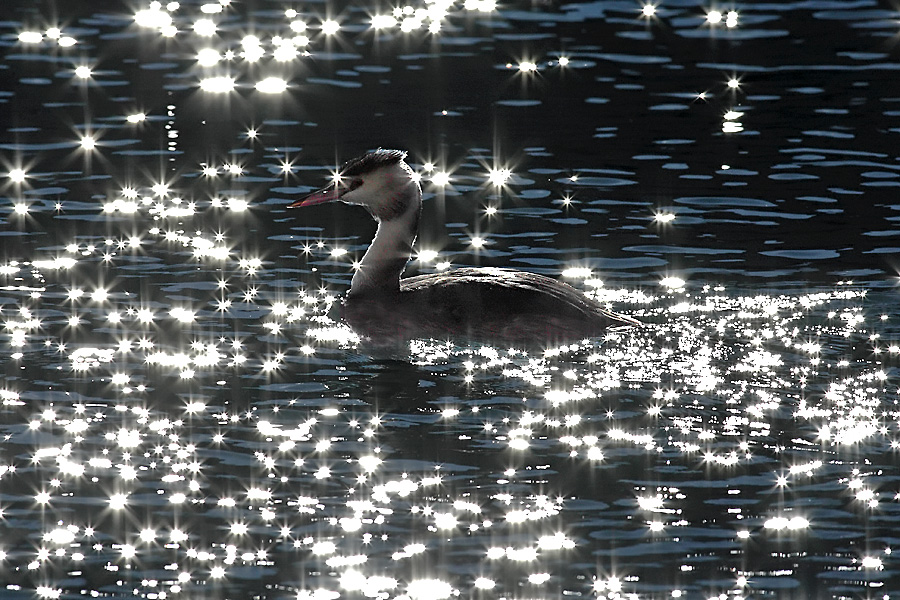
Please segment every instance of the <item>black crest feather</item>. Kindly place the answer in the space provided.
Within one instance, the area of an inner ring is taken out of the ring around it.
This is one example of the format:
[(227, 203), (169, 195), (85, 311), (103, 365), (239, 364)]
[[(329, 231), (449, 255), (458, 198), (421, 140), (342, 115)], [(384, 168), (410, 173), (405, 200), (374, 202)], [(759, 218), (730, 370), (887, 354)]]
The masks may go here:
[(341, 167), (340, 174), (343, 176), (358, 176), (363, 175), (384, 166), (395, 164), (404, 159), (407, 154), (404, 150), (379, 149), (348, 161)]

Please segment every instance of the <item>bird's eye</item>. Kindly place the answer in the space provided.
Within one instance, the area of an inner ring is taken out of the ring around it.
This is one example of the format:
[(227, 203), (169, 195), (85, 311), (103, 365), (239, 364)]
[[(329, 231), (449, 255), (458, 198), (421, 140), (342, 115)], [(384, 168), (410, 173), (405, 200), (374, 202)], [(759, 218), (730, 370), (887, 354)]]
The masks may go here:
[(348, 191), (352, 191), (356, 189), (362, 185), (363, 181), (358, 178), (351, 178), (347, 183)]

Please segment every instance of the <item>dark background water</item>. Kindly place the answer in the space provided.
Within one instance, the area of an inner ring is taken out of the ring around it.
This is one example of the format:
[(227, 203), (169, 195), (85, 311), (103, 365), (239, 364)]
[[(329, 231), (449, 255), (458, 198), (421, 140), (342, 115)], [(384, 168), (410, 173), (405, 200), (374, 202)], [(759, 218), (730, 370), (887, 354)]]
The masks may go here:
[[(284, 179), (276, 168), (285, 158), (300, 167), (331, 166), (376, 146), (408, 148), (412, 160), (455, 169), (457, 187), (429, 208), (422, 242), (443, 247), (456, 232), (445, 224), (459, 222), (502, 235), (533, 233), (538, 228), (559, 238), (567, 259), (584, 258), (617, 276), (673, 271), (755, 282), (783, 279), (826, 282), (845, 276), (881, 280), (894, 276), (897, 165), (896, 14), (874, 3), (774, 3), (741, 7), (738, 27), (705, 24), (706, 7), (691, 3), (664, 3), (654, 18), (642, 18), (634, 3), (514, 6), (493, 14), (468, 11), (449, 21), (440, 35), (367, 32), (367, 7), (311, 4), (303, 15), (341, 15), (347, 31), (328, 39), (312, 35), (311, 56), (284, 63), (270, 60), (205, 69), (195, 64), (198, 48), (237, 49), (244, 33), (284, 34), (287, 21), (280, 6), (237, 3), (217, 18), (220, 33), (210, 42), (187, 31), (171, 39), (135, 26), (126, 7), (97, 12), (84, 5), (65, 16), (49, 5), (27, 4), (9, 28), (5, 77), (11, 90), (3, 106), (8, 124), (7, 161), (67, 166), (65, 191), (38, 185), (28, 195), (48, 201), (68, 200), (63, 209), (70, 213), (124, 181), (181, 176), (180, 190), (200, 200), (209, 189), (196, 182), (198, 165), (240, 161), (247, 173), (230, 184), (272, 210), (259, 214), (255, 238), (265, 239), (282, 217), (277, 207), (324, 178), (304, 169)], [(520, 177), (503, 205), (514, 210), (486, 225), (476, 218), (484, 167), (507, 164)], [(84, 31), (82, 42), (67, 51), (25, 47), (13, 38), (19, 29), (58, 20)], [(293, 218), (354, 237), (367, 217), (339, 207)], [(219, 96), (197, 90), (200, 76), (227, 71), (238, 78), (238, 92)], [(252, 84), (271, 73), (287, 78), (290, 91), (272, 96), (255, 92)], [(97, 157), (74, 152), (71, 145), (86, 129), (102, 134)], [(152, 119), (140, 127), (123, 127), (121, 115), (143, 109)], [(650, 221), (657, 209), (673, 210), (679, 218), (664, 228)], [(738, 110), (742, 132), (723, 133), (724, 114)], [(72, 65), (90, 63), (96, 72), (88, 82), (72, 77)], [(525, 59), (538, 64), (538, 72), (522, 73), (516, 68)], [(178, 20), (183, 29), (192, 24), (187, 5)], [(243, 135), (253, 126), (260, 130), (256, 142)], [(560, 54), (571, 59), (567, 68), (553, 63)], [(567, 209), (558, 203), (566, 195), (576, 201)], [(522, 216), (543, 217), (541, 229)], [(726, 86), (732, 76), (741, 80), (737, 90)]]
[[(191, 1), (172, 8), (175, 37), (135, 22), (144, 5), (5, 1), (0, 16), (0, 318), (0, 401), (0, 596), (9, 597), (411, 598), (710, 597), (900, 597), (896, 560), (898, 477), (896, 278), (900, 116), (897, 8), (879, 2), (776, 2), (713, 6), (666, 0), (650, 18), (633, 2), (507, 3), (489, 11), (450, 5), (439, 32), (370, 29), (370, 17), (392, 6), (238, 1), (211, 15)], [(571, 267), (591, 270), (568, 280), (648, 326), (567, 347), (510, 349), (426, 339), (395, 348), (371, 347), (338, 322), (333, 308), (375, 228), (365, 212), (341, 204), (287, 212), (286, 204), (322, 184), (340, 162), (378, 146), (403, 148), (422, 177), (427, 201), (418, 248), (438, 252), (436, 260), (413, 260), (408, 272), (433, 270), (440, 263), (514, 266), (559, 277)], [(272, 37), (292, 35), (287, 8), (308, 24), (308, 54), (277, 62)], [(219, 95), (200, 88), (203, 78), (226, 74), (237, 79), (236, 91)], [(253, 64), (241, 57), (242, 38), (259, 36), (265, 56)], [(237, 55), (211, 68), (197, 65), (204, 47)], [(286, 79), (286, 92), (265, 95), (254, 86), (270, 75)], [(739, 12), (736, 27), (706, 20), (710, 9)], [(191, 27), (202, 17), (217, 22), (216, 36), (200, 36)], [(427, 162), (450, 173), (450, 186), (433, 184)], [(505, 187), (487, 181), (491, 168), (511, 169)], [(64, 47), (46, 33), (52, 26), (76, 41)], [(319, 29), (326, 17), (342, 24), (334, 36)], [(41, 32), (40, 42), (22, 41), (23, 31)]]

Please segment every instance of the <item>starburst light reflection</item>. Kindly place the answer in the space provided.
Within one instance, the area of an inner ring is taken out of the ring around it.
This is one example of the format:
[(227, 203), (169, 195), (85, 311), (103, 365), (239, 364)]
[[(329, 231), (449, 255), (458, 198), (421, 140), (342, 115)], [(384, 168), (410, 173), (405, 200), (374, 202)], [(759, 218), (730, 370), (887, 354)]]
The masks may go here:
[[(280, 572), (294, 573), (263, 593), (303, 598), (373, 597), (452, 598), (489, 593), (498, 597), (647, 594), (688, 598), (710, 580), (734, 598), (767, 577), (787, 590), (796, 573), (783, 567), (785, 548), (864, 527), (886, 531), (899, 494), (889, 473), (897, 448), (897, 340), (890, 305), (876, 306), (851, 284), (819, 293), (744, 292), (690, 281), (661, 271), (640, 290), (619, 288), (605, 266), (577, 256), (538, 265), (600, 301), (646, 320), (646, 326), (576, 343), (535, 348), (463, 344), (448, 340), (412, 340), (400, 350), (402, 360), (369, 360), (370, 347), (336, 318), (335, 311), (360, 245), (316, 230), (252, 245), (239, 233), (252, 230), (270, 200), (242, 186), (267, 175), (252, 153), (199, 157), (180, 165), (172, 104), (110, 119), (135, 136), (159, 126), (173, 166), (157, 173), (160, 181), (114, 181), (102, 202), (103, 236), (73, 226), (71, 236), (30, 256), (3, 259), (0, 351), (11, 376), (1, 384), (5, 451), (0, 457), (0, 487), (27, 491), (0, 495), (0, 517), (10, 534), (1, 541), (0, 568), (25, 595), (61, 598), (91, 589), (150, 598), (201, 596)], [(404, 40), (454, 33), (459, 10), (495, 11), (493, 1), (400, 6), (389, 16), (340, 15), (340, 23), (288, 8), (279, 24), (235, 42), (228, 1), (191, 5), (153, 3), (135, 15), (136, 24), (174, 43), (189, 40), (187, 89), (260, 97), (273, 71), (272, 95), (286, 91), (290, 67), (326, 44), (370, 27)], [(473, 212), (476, 224), (445, 245), (419, 248), (413, 269), (446, 270), (456, 252), (505, 250), (505, 240), (493, 227), (523, 206), (489, 195)], [(828, 553), (840, 585), (880, 588), (895, 561), (885, 542)], [(665, 544), (659, 572), (619, 570), (612, 556), (623, 547), (639, 555)], [(302, 149), (268, 146), (269, 124), (238, 136), (235, 148), (259, 148), (277, 161)], [(8, 208), (17, 226), (48, 210), (40, 190)], [(70, 44), (58, 27), (9, 39), (30, 49)], [(8, 188), (17, 192), (50, 176), (31, 166), (8, 171)], [(110, 71), (75, 66), (78, 91), (90, 89)], [(484, 169), (454, 168), (454, 187), (484, 183)], [(450, 184), (450, 174), (431, 165), (422, 177), (427, 192)], [(81, 140), (83, 150), (112, 148), (113, 127)], [(727, 549), (710, 576), (702, 559), (710, 538)], [(566, 195), (565, 215), (575, 217), (590, 195)], [(509, 183), (512, 171), (497, 168), (487, 175), (494, 187)], [(581, 186), (591, 175), (565, 170), (560, 183)], [(792, 555), (789, 561), (807, 569), (819, 556)], [(720, 119), (735, 128), (744, 114), (730, 109)], [(732, 28), (738, 15), (720, 13), (718, 22)], [(539, 65), (525, 60), (517, 68), (533, 73)], [(675, 214), (659, 213), (656, 223), (671, 223)], [(165, 283), (139, 274), (163, 272)]]

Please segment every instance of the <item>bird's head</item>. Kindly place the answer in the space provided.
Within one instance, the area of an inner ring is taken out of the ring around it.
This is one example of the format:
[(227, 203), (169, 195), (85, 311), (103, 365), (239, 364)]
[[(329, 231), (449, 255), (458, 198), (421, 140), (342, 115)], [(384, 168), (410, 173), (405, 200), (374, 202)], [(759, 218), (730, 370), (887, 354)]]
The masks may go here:
[(379, 149), (346, 162), (335, 176), (332, 184), (305, 197), (289, 205), (288, 208), (303, 207), (340, 200), (346, 203), (364, 206), (377, 220), (390, 220), (405, 213), (415, 201), (421, 203), (421, 191), (412, 170), (405, 162), (406, 152), (398, 150)]

